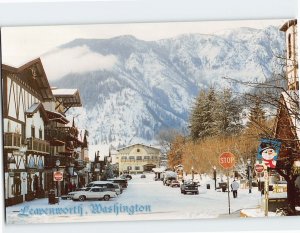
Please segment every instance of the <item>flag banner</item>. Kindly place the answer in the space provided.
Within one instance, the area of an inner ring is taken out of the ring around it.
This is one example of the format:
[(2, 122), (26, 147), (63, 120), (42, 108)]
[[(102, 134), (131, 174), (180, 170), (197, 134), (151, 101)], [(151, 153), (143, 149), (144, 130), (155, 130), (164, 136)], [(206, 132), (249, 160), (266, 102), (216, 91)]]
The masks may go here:
[(262, 138), (260, 141), (260, 145), (258, 149), (257, 159), (262, 162), (265, 166), (271, 168), (275, 168), (276, 166), (277, 161), (281, 146), (281, 142), (279, 140)]

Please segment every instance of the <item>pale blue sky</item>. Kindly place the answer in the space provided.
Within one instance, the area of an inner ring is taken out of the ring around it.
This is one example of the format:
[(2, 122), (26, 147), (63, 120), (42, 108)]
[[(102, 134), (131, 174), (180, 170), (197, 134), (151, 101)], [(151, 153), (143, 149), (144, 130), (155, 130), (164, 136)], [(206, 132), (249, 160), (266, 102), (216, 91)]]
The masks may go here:
[(108, 24), (86, 25), (58, 26), (46, 26), (24, 27), (10, 27), (2, 28), (2, 62), (5, 64), (18, 67), (27, 62), (38, 57), (47, 52), (53, 49), (57, 46), (77, 38), (109, 38), (121, 35), (133, 35), (138, 38), (144, 40), (156, 40), (173, 37), (185, 33), (193, 33), (212, 34), (223, 30), (241, 27), (263, 28), (272, 25), (279, 27), (287, 20), (283, 19), (277, 20), (258, 20), (218, 21), (181, 22), (161, 23), (145, 23), (123, 24)]

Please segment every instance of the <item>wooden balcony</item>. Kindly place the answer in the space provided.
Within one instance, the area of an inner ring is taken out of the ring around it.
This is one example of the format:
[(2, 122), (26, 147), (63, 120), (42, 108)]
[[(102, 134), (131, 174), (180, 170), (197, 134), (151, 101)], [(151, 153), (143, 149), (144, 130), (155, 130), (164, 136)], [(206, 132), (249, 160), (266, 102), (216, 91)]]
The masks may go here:
[(45, 140), (49, 141), (52, 146), (61, 146), (65, 144), (67, 140), (67, 134), (64, 129), (63, 131), (60, 126), (59, 128), (55, 127), (57, 128), (46, 128), (45, 131)]
[(35, 138), (28, 138), (27, 141), (27, 151), (32, 151), (40, 153), (50, 154), (50, 143), (47, 141), (41, 139)]
[(75, 161), (75, 166), (77, 170), (79, 170), (83, 169), (86, 165), (85, 161), (80, 159), (76, 160)]
[(4, 148), (19, 148), (21, 146), (22, 136), (22, 135), (18, 133), (17, 133), (8, 132), (4, 133)]
[(69, 163), (73, 161), (69, 158), (63, 155), (58, 155), (60, 156), (51, 156), (45, 157), (45, 168), (57, 168), (56, 165), (56, 160), (60, 160), (60, 167), (64, 167), (68, 166)]

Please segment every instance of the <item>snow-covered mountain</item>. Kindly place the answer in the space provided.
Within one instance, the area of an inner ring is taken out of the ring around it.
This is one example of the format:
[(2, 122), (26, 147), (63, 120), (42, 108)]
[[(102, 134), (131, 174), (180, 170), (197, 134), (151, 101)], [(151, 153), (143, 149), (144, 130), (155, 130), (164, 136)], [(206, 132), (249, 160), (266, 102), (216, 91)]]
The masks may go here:
[[(42, 58), (48, 75), (56, 76), (57, 80), (50, 83), (54, 86), (64, 88), (78, 88), (84, 105), (82, 109), (71, 110), (81, 114), (75, 119), (80, 127), (87, 128), (90, 133), (90, 140), (92, 144), (112, 142), (114, 146), (125, 145), (138, 142), (151, 144), (155, 143), (155, 137), (160, 130), (166, 128), (174, 128), (187, 133), (189, 113), (200, 88), (207, 88), (212, 85), (223, 87), (233, 85), (221, 77), (228, 77), (241, 80), (263, 80), (272, 73), (276, 60), (273, 54), (282, 54), (284, 46), (283, 34), (276, 27), (269, 27), (262, 30), (247, 28), (241, 28), (219, 32), (213, 35), (195, 34), (185, 34), (177, 37), (155, 41), (143, 41), (131, 36), (121, 36), (109, 39), (76, 39), (46, 54)], [(64, 76), (59, 78), (59, 74)]]

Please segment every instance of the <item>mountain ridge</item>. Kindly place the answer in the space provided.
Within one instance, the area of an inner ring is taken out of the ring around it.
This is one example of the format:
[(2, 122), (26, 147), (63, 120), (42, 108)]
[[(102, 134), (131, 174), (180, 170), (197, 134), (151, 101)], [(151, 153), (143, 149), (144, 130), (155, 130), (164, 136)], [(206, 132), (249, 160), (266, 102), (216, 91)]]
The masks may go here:
[[(230, 34), (222, 35), (183, 34), (177, 37), (155, 41), (143, 41), (131, 36), (121, 36), (108, 39), (76, 39), (59, 47), (55, 53), (44, 57), (57, 55), (57, 60), (61, 51), (79, 48), (86, 46), (85, 53), (99, 54), (103, 56), (115, 56), (116, 62), (109, 68), (68, 74), (58, 80), (50, 82), (51, 84), (61, 88), (78, 88), (85, 106), (81, 109), (75, 109), (70, 112), (81, 114), (77, 119), (79, 126), (90, 130), (90, 140), (92, 144), (100, 143), (105, 144), (111, 143), (115, 146), (123, 146), (129, 143), (142, 143), (155, 144), (155, 137), (162, 128), (174, 128), (184, 133), (188, 133), (188, 123), (189, 113), (200, 88), (207, 88), (214, 84), (217, 88), (233, 87), (235, 91), (241, 92), (246, 90), (241, 90), (221, 77), (230, 77), (240, 80), (252, 80), (265, 81), (265, 75), (272, 75), (272, 65), (276, 62), (273, 53), (283, 51), (284, 45), (283, 35), (274, 27), (269, 27), (265, 29), (255, 29), (255, 33), (251, 37), (248, 31), (233, 29)], [(237, 38), (231, 38), (234, 34)]]

